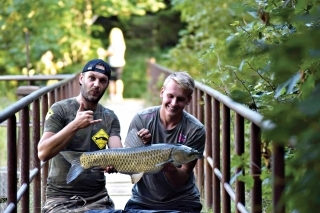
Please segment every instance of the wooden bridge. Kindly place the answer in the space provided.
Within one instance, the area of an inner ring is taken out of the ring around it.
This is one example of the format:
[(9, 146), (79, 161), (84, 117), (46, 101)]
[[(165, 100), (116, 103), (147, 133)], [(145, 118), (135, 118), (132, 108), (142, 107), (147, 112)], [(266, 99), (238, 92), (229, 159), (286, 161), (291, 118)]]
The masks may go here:
[[(272, 192), (267, 202), (263, 199), (261, 174), (262, 170), (261, 132), (274, 127), (272, 123), (263, 120), (262, 115), (249, 109), (207, 86), (197, 82), (192, 101), (186, 110), (200, 120), (205, 126), (207, 133), (207, 138), (205, 148), (204, 159), (199, 159), (195, 169), (196, 182), (201, 194), (204, 206), (203, 211), (218, 213), (219, 212), (227, 213), (236, 212), (246, 213), (250, 212), (257, 213), (267, 212), (282, 213), (286, 211), (280, 199), (285, 187), (284, 177), (284, 147), (273, 143), (271, 173), (272, 184), (270, 185)], [(7, 129), (7, 188), (4, 199), (6, 200), (4, 213), (14, 213), (18, 212), (25, 213), (40, 213), (41, 207), (45, 199), (44, 190), (48, 173), (48, 163), (40, 162), (37, 156), (37, 145), (40, 139), (42, 129), (41, 125), (50, 106), (57, 101), (78, 95), (79, 91), (78, 74), (72, 75), (58, 75), (59, 79), (64, 79), (55, 84), (41, 88), (37, 88), (30, 94), (24, 97), (0, 112), (0, 125)], [(118, 209), (123, 209), (124, 205), (130, 196), (131, 185), (129, 176), (114, 174), (107, 174), (107, 188)], [(115, 103), (106, 102), (105, 105), (115, 111), (121, 122), (121, 135), (124, 140), (131, 117), (143, 107), (143, 102), (138, 100), (126, 100), (121, 103)], [(158, 80), (163, 81), (164, 77), (168, 75), (173, 71), (148, 61), (147, 74), (149, 82), (148, 93), (155, 97), (159, 95)], [(231, 159), (232, 155), (237, 156), (250, 155), (249, 161), (235, 167), (231, 167)], [(8, 76), (0, 76), (0, 80), (33, 80), (29, 77)], [(240, 175), (251, 179), (251, 187), (238, 179)], [(42, 80), (57, 79), (56, 76), (47, 76)]]
[[(129, 175), (127, 175), (116, 173), (118, 174), (106, 174), (106, 187), (109, 193), (115, 204), (115, 209), (124, 209), (124, 207), (131, 195), (131, 191), (133, 184), (131, 183), (131, 179)], [(121, 135), (122, 141), (125, 139), (127, 130), (128, 130), (131, 120), (136, 113), (144, 108), (144, 101), (135, 99), (125, 99), (120, 102), (110, 101), (108, 100), (105, 105), (108, 108), (114, 111), (117, 115), (120, 121), (121, 129)]]

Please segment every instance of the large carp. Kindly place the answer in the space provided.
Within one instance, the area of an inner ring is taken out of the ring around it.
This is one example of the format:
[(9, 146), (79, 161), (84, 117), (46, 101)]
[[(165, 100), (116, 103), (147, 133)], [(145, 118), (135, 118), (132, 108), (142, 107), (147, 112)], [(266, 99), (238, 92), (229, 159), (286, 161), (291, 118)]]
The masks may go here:
[(178, 167), (182, 164), (190, 162), (203, 156), (200, 152), (187, 146), (179, 144), (171, 144), (165, 143), (148, 145), (144, 145), (137, 133), (137, 129), (132, 129), (128, 134), (124, 144), (125, 148), (116, 148), (100, 150), (99, 151), (87, 152), (61, 151), (61, 153), (68, 162), (71, 163), (71, 167), (67, 175), (67, 183), (69, 183), (79, 176), (84, 170), (96, 167), (106, 168), (108, 166), (112, 166), (120, 173), (131, 175), (132, 183), (138, 182), (144, 174), (153, 174), (158, 172), (163, 168), (165, 163), (171, 163)]

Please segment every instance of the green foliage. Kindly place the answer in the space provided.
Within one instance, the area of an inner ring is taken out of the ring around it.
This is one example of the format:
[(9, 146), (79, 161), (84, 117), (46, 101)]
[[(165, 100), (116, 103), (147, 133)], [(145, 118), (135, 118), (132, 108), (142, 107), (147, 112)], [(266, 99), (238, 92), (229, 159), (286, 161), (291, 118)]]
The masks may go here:
[[(126, 64), (123, 72), (122, 77), (124, 84), (124, 98), (137, 98), (148, 99), (147, 101), (154, 104), (159, 104), (159, 97), (150, 96), (154, 94), (148, 91), (149, 77), (147, 71), (146, 63), (150, 58), (150, 56), (159, 59), (157, 63), (161, 63), (162, 59), (161, 58), (161, 54), (165, 52), (151, 50), (147, 49), (142, 49), (139, 51), (137, 51), (138, 46), (134, 46), (137, 44), (129, 42), (129, 47), (127, 44), (126, 59)], [(159, 85), (153, 85), (155, 90), (160, 92), (162, 85), (164, 79), (162, 77), (159, 81)]]
[(122, 77), (124, 84), (124, 97), (129, 98), (143, 98), (147, 89), (146, 88), (147, 83), (146, 68), (146, 60), (149, 55), (147, 53), (143, 52), (137, 52), (136, 49), (127, 48), (126, 55), (126, 65), (124, 68)]
[[(132, 15), (144, 15), (148, 12), (154, 12), (164, 8), (165, 4), (160, 0), (145, 0), (141, 1), (133, 0), (115, 1), (111, 0), (93, 1), (75, 0), (77, 1), (62, 1), (54, 0), (40, 1), (32, 0), (28, 1), (18, 0), (8, 0), (3, 3), (0, 13), (0, 74), (53, 74), (60, 73), (69, 66), (73, 64), (82, 63), (92, 57), (96, 57), (96, 48), (102, 45), (100, 40), (92, 38), (92, 32), (103, 31), (102, 26), (93, 25), (98, 16), (103, 16), (108, 17), (116, 15), (123, 18), (128, 18)], [(41, 61), (41, 56), (48, 51), (52, 51), (54, 57), (53, 59), (54, 69), (47, 71)]]
[[(266, 119), (271, 119), (277, 126), (274, 130), (264, 133), (264, 140), (273, 143), (280, 143), (294, 147), (294, 153), (286, 152), (286, 160), (287, 182), (285, 195), (282, 200), (287, 206), (288, 211), (307, 212), (313, 212), (320, 207), (319, 194), (315, 189), (320, 187), (318, 179), (320, 171), (318, 165), (320, 153), (318, 148), (319, 134), (319, 118), (320, 114), (319, 97), (320, 80), (319, 67), (320, 45), (319, 34), (320, 6), (317, 0), (285, 1), (258, 1), (246, 0), (235, 2), (230, 0), (222, 1), (215, 0), (211, 1), (172, 0), (173, 7), (182, 13), (182, 20), (187, 23), (187, 27), (181, 33), (180, 43), (169, 53), (167, 66), (187, 70), (200, 80), (227, 95), (264, 115)], [(270, 178), (264, 173), (261, 178), (269, 186), (265, 189), (267, 198), (270, 194)], [(300, 202), (307, 199), (309, 202)]]
[[(150, 96), (150, 93), (147, 88), (149, 81), (146, 71), (146, 61), (154, 57), (161, 65), (163, 60), (167, 60), (163, 56), (167, 49), (178, 41), (177, 37), (178, 33), (178, 30), (182, 28), (182, 24), (179, 22), (179, 18), (177, 12), (167, 10), (163, 10), (153, 14), (148, 14), (143, 17), (134, 16), (129, 20), (117, 23), (124, 33), (126, 41), (126, 51), (125, 55), (126, 61), (122, 77), (125, 86), (124, 89), (124, 98), (143, 98), (149, 101), (156, 104), (153, 99), (159, 100), (159, 97)], [(154, 89), (157, 91), (160, 91), (161, 86)], [(107, 42), (103, 45), (107, 47), (108, 43)]]

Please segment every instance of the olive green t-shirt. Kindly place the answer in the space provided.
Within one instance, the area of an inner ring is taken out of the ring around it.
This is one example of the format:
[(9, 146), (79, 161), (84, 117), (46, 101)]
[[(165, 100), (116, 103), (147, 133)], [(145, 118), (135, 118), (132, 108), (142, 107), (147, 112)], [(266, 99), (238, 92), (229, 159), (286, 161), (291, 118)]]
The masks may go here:
[[(101, 191), (105, 190), (105, 178), (103, 170), (95, 169), (88, 169), (76, 178), (75, 180), (68, 184), (66, 182), (66, 177), (70, 167), (70, 163), (65, 160), (63, 156), (59, 153), (50, 160), (50, 167), (47, 182), (47, 191), (46, 193), (48, 197), (57, 196), (71, 196), (76, 195), (84, 197), (89, 197)], [(111, 136), (120, 136), (120, 124), (118, 119), (114, 112), (98, 104), (97, 108), (94, 112), (94, 119), (102, 119), (102, 121), (77, 131), (63, 151), (72, 151), (83, 152), (100, 150), (108, 147), (108, 141)], [(63, 129), (68, 124), (75, 119), (78, 110), (80, 106), (74, 97), (54, 103), (49, 110), (46, 117), (44, 129), (44, 132), (52, 132), (56, 133)]]

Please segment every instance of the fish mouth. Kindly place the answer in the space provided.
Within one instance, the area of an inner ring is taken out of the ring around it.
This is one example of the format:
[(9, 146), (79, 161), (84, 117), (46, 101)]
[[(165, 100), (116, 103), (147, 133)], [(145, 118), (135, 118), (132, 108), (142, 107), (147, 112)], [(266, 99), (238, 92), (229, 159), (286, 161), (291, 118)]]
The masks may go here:
[(198, 159), (202, 159), (203, 157), (204, 156), (200, 153), (196, 154), (196, 155)]
[(200, 159), (203, 158), (203, 154), (196, 150), (192, 150), (192, 153), (191, 151), (190, 156), (193, 155), (191, 156), (195, 156), (198, 158), (196, 159)]

